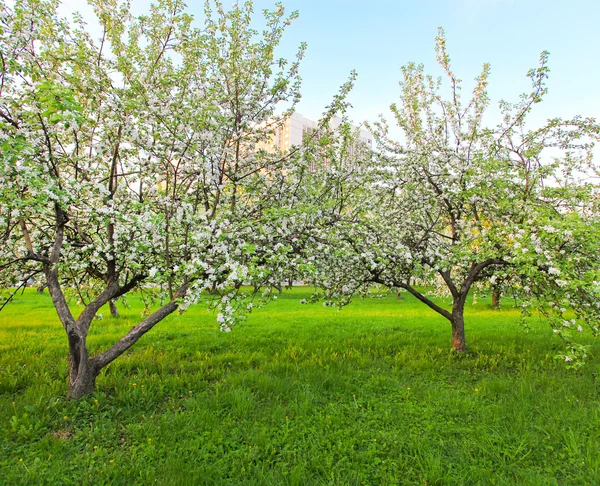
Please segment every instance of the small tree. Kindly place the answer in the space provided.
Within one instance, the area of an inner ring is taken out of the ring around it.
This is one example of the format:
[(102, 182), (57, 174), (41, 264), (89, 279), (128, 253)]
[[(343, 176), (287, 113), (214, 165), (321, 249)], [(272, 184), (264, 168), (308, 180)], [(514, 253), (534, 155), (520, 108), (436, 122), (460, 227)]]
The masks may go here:
[[(436, 39), (437, 59), (449, 83), (424, 74), (423, 66), (411, 63), (402, 68), (401, 103), (390, 106), (403, 137), (399, 142), (392, 140), (385, 119), (372, 126), (379, 150), (372, 160), (363, 161), (362, 170), (370, 175), (370, 182), (354, 197), (358, 204), (348, 206), (338, 224), (316, 253), (323, 256), (322, 265), (313, 267), (316, 280), (344, 299), (374, 283), (393, 289), (404, 289), (451, 322), (453, 350), (466, 351), (464, 312), (467, 295), (474, 285), (501, 279), (517, 294), (524, 308), (534, 306), (548, 315), (555, 329), (568, 345), (567, 361), (585, 353), (571, 340), (570, 328), (582, 329), (584, 321), (596, 332), (600, 316), (598, 273), (600, 266), (600, 239), (598, 213), (598, 187), (586, 179), (597, 171), (592, 163), (592, 142), (600, 135), (595, 120), (577, 117), (571, 120), (553, 119), (540, 129), (530, 130), (525, 126), (526, 117), (546, 92), (547, 53), (542, 53), (539, 67), (528, 72), (534, 88), (516, 104), (500, 103), (503, 120), (496, 128), (486, 128), (483, 118), (489, 103), (487, 92), (489, 65), (485, 65), (475, 84), (471, 99), (464, 103), (461, 98), (461, 82), (452, 72), (442, 29)], [(412, 282), (433, 285), (441, 295), (451, 296), (451, 308), (438, 304)], [(568, 308), (576, 314), (573, 322), (564, 315)]]
[[(228, 331), (238, 315), (253, 307), (234, 290), (242, 280), (259, 288), (280, 282), (291, 255), (285, 221), (292, 218), (294, 210), (282, 206), (283, 195), (294, 194), (293, 167), (300, 150), (285, 154), (263, 150), (280, 120), (274, 109), (291, 110), (299, 99), (298, 64), (305, 50), (302, 45), (293, 63), (274, 58), (274, 51), (295, 13), (286, 17), (282, 4), (265, 13), (265, 29), (261, 34), (251, 28), (252, 2), (226, 11), (218, 0), (206, 2), (204, 28), (196, 28), (179, 0), (159, 0), (147, 14), (136, 18), (117, 0), (90, 0), (103, 31), (99, 43), (91, 38), (82, 17), (75, 15), (72, 23), (57, 16), (58, 0), (18, 0), (12, 8), (0, 2), (0, 134), (2, 146), (0, 165), (1, 285), (15, 287), (37, 275), (46, 281), (52, 300), (68, 337), (70, 361), (69, 397), (79, 398), (93, 390), (98, 373), (165, 317), (194, 303), (209, 290), (222, 328)], [(92, 356), (85, 341), (101, 306), (138, 289), (144, 298), (160, 297), (161, 304), (112, 346)], [(74, 293), (84, 309), (76, 316), (69, 296)]]

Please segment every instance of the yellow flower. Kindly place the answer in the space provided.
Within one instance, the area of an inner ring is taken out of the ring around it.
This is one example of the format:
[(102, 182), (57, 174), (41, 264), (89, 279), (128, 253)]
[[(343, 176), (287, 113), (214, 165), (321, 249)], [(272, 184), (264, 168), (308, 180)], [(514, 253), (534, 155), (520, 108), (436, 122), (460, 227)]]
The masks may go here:
[(477, 388), (476, 387), (475, 392), (479, 392), (479, 389)]
[(113, 463), (114, 461), (114, 459), (112, 459), (108, 461), (110, 462), (108, 463)]
[(406, 389), (409, 391), (412, 389), (409, 387)]
[(94, 445), (93, 448), (95, 450), (99, 447), (96, 445)]
[(63, 419), (66, 420), (67, 420), (68, 417), (67, 416), (63, 416)]
[(134, 387), (138, 385), (136, 383), (132, 383), (132, 387), (133, 385)]
[(23, 459), (21, 458), (19, 458), (19, 462), (23, 462)]

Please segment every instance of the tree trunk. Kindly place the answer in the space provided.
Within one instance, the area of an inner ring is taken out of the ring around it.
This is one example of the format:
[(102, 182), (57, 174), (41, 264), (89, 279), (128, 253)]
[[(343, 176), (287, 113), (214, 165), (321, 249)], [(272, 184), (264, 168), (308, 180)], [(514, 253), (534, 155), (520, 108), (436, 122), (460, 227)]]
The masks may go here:
[(496, 286), (492, 287), (492, 296), (491, 294), (492, 300), (492, 304), (491, 304), (493, 309), (499, 309), (500, 307), (500, 301), (501, 293), (500, 291)]
[(466, 344), (464, 324), (464, 308), (470, 286), (469, 281), (463, 287), (459, 293), (453, 284), (451, 288), (454, 297), (453, 299), (452, 312), (450, 312), (429, 299), (424, 295), (406, 283), (400, 283), (398, 287), (405, 289), (412, 295), (452, 323), (452, 346), (454, 351), (461, 352), (466, 352)]
[(79, 399), (93, 392), (95, 388), (95, 381), (98, 373), (96, 368), (93, 363), (89, 358), (85, 340), (73, 332), (69, 337), (70, 353), (69, 359), (70, 363), (70, 375), (68, 395), (68, 399)]
[(452, 318), (451, 322), (452, 326), (452, 347), (454, 351), (459, 352), (466, 352), (466, 344), (464, 324), (464, 304), (459, 304), (457, 305), (453, 305)]
[(69, 399), (77, 400), (85, 396), (94, 392), (97, 373), (92, 363), (88, 360), (86, 364), (82, 366), (81, 364), (76, 371), (71, 363), (71, 376), (69, 385), (68, 396)]
[(118, 318), (119, 316), (119, 312), (114, 300), (110, 300), (109, 302), (110, 312), (112, 317)]

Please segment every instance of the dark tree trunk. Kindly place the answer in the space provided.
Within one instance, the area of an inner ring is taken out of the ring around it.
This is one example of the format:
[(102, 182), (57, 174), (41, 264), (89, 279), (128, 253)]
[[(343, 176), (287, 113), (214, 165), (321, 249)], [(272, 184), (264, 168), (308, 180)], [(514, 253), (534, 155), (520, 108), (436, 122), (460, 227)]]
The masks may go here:
[(68, 398), (73, 399), (79, 399), (93, 392), (95, 388), (95, 381), (98, 373), (96, 368), (93, 363), (89, 358), (85, 340), (73, 332), (69, 337), (70, 353), (69, 359), (70, 363), (70, 376), (69, 383)]
[(68, 393), (68, 398), (76, 400), (81, 398), (94, 392), (97, 373), (91, 362), (88, 359), (88, 362), (84, 364), (80, 364), (79, 368), (76, 371), (71, 363), (71, 375)]
[(466, 344), (464, 322), (464, 302), (459, 301), (453, 305), (451, 320), (452, 328), (452, 347), (455, 352), (466, 352)]
[(492, 300), (492, 304), (491, 304), (493, 309), (499, 309), (500, 307), (500, 303), (501, 293), (500, 291), (496, 286), (492, 287), (492, 296), (491, 294)]
[(115, 300), (110, 300), (109, 302), (110, 312), (112, 317), (114, 317), (118, 318), (119, 316), (119, 312), (115, 302), (113, 301)]

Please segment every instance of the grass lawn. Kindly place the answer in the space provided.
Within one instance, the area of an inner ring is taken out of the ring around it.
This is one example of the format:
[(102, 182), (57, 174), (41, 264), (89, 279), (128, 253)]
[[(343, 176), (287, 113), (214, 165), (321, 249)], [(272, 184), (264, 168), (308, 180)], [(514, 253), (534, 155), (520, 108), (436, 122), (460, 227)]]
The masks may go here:
[[(502, 311), (492, 311), (487, 299), (466, 307), (467, 355), (450, 353), (450, 324), (411, 297), (358, 300), (343, 310), (298, 303), (310, 290), (296, 287), (265, 308), (254, 312), (247, 322), (228, 333), (220, 333), (214, 318), (201, 305), (161, 323), (128, 352), (99, 375), (96, 394), (77, 402), (66, 402), (67, 341), (47, 295), (26, 292), (0, 313), (0, 484), (169, 484), (294, 485), (328, 484), (377, 485), (408, 484), (554, 484), (577, 485), (600, 484), (600, 344), (594, 343), (587, 366), (575, 373), (553, 359), (561, 344), (543, 321), (533, 320), (528, 333), (519, 325), (519, 315), (506, 300)], [(121, 309), (122, 318), (95, 321), (88, 339), (93, 352), (105, 348), (138, 321), (142, 305), (132, 297), (132, 309)]]

